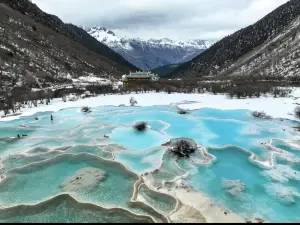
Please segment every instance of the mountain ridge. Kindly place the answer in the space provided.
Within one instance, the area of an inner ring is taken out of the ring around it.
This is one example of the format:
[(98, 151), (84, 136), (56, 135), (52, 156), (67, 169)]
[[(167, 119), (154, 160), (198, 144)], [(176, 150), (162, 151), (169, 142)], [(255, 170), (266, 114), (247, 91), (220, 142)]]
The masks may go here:
[(171, 72), (177, 68), (180, 64), (173, 64), (169, 65), (166, 65), (161, 67), (155, 68), (151, 70), (152, 73), (157, 74), (161, 77), (164, 77)]
[[(300, 16), (300, 1), (296, 0), (290, 0), (273, 11), (255, 23), (232, 34), (215, 43), (214, 45), (202, 54), (199, 55), (190, 61), (180, 66), (167, 75), (170, 77), (182, 77), (189, 76), (193, 77), (212, 76), (236, 74), (251, 74), (252, 72), (256, 74), (264, 74), (273, 75), (268, 71), (272, 69), (267, 64), (272, 60), (270, 56), (269, 59), (264, 58), (264, 62), (260, 60), (260, 55), (251, 56), (251, 52), (255, 52), (260, 51), (260, 48), (269, 43), (277, 37), (284, 33), (292, 23), (296, 19)], [(239, 73), (234, 73), (233, 68), (237, 62), (248, 55), (253, 59), (239, 66), (249, 68), (245, 70), (241, 69)], [(261, 61), (269, 69), (261, 68), (261, 72), (256, 68), (250, 68), (252, 63), (258, 66), (260, 65), (255, 63), (255, 60)], [(271, 54), (275, 57), (283, 57), (278, 54)], [(261, 54), (268, 54), (271, 52), (261, 51)], [(281, 39), (281, 42), (288, 41)]]
[(102, 55), (113, 61), (116, 61), (123, 65), (132, 69), (136, 69), (136, 67), (131, 64), (127, 61), (124, 58), (108, 47), (98, 42), (95, 38), (87, 36), (87, 33), (83, 29), (71, 24), (63, 23), (57, 16), (43, 12), (37, 5), (28, 0), (0, 0), (0, 2), (19, 12), (24, 15), (28, 16), (37, 22), (44, 25), (58, 33), (68, 37), (73, 40), (78, 42), (90, 50)]
[[(77, 78), (84, 77), (94, 77), (106, 79), (119, 78), (124, 74), (136, 68), (112, 50), (97, 41), (83, 30), (72, 25), (62, 23), (59, 18), (43, 12), (38, 7), (27, 0), (0, 0), (0, 101), (4, 95), (8, 95), (16, 89), (23, 91), (16, 93), (16, 98), (22, 98), (30, 93), (32, 89), (58, 88), (64, 86), (75, 87)], [(89, 50), (95, 45), (96, 50)]]
[(212, 45), (213, 41), (194, 40), (180, 41), (174, 40), (168, 39), (170, 38), (153, 39), (130, 38), (126, 37), (119, 37), (113, 32), (103, 27), (99, 27), (95, 26), (91, 28), (87, 28), (82, 26), (88, 33), (102, 43), (106, 45), (112, 49), (116, 52), (120, 54), (131, 63), (144, 70), (148, 70), (163, 66), (185, 62), (186, 62), (193, 58), (207, 49)]

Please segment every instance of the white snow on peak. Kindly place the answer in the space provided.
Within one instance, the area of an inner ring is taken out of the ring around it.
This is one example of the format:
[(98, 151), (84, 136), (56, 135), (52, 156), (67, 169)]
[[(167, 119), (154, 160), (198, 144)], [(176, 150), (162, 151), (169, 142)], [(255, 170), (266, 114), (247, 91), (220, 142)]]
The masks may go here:
[(132, 50), (133, 48), (131, 45), (133, 42), (141, 44), (146, 43), (154, 47), (180, 47), (187, 48), (202, 49), (206, 49), (210, 47), (214, 42), (213, 41), (201, 40), (197, 39), (184, 41), (174, 40), (168, 39), (170, 38), (154, 39), (143, 39), (137, 38), (119, 37), (115, 35), (115, 33), (103, 27), (98, 27), (94, 27), (85, 29), (90, 35), (94, 37), (99, 41), (103, 43), (112, 48), (119, 47), (117, 46), (124, 48), (122, 49)]
[(115, 36), (115, 35), (112, 31), (105, 29), (107, 28), (99, 27), (91, 27), (93, 28), (88, 28), (87, 31), (88, 33), (96, 38), (100, 41), (110, 42), (113, 41), (120, 41), (121, 39)]
[(89, 34), (98, 40), (98, 41), (107, 46), (119, 54), (123, 57), (128, 61), (137, 67), (143, 70), (148, 70), (163, 66), (170, 64), (175, 64), (187, 62), (207, 49), (215, 42), (197, 39), (193, 40), (187, 40), (183, 41), (179, 40), (175, 40), (168, 38), (156, 38), (146, 39), (126, 37), (122, 37), (118, 36), (112, 31), (103, 27), (94, 26), (94, 27), (85, 29)]
[(113, 32), (103, 27), (92, 27), (92, 28), (85, 29), (88, 33), (99, 41), (107, 45), (108, 46), (114, 48), (112, 47), (120, 46), (125, 49), (130, 50), (132, 50), (132, 48), (126, 39), (117, 37)]

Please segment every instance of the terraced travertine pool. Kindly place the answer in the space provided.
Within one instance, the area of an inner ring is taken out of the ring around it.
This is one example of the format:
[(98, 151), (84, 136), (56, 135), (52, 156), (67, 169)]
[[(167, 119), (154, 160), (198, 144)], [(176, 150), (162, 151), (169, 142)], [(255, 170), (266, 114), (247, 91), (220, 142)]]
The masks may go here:
[[(204, 109), (192, 111), (187, 115), (178, 115), (176, 106), (164, 107), (93, 107), (91, 113), (82, 113), (80, 108), (71, 108), (55, 112), (43, 112), (27, 117), (0, 123), (0, 154), (1, 160), (0, 207), (0, 222), (166, 222), (170, 221), (169, 217), (179, 204), (175, 197), (160, 194), (145, 184), (139, 185), (141, 174), (160, 169), (154, 178), (158, 180), (170, 181), (175, 178), (185, 175), (183, 181), (208, 196), (217, 203), (223, 205), (244, 218), (258, 217), (271, 222), (292, 222), (299, 221), (300, 203), (300, 141), (298, 133), (294, 128), (300, 125), (295, 121), (276, 119), (266, 120), (253, 118), (248, 110), (230, 110)], [(202, 148), (194, 155), (188, 159), (176, 160), (166, 154), (167, 148), (161, 145), (175, 138), (191, 138)], [(145, 133), (136, 133), (131, 126), (138, 121), (146, 121), (150, 127)], [(52, 113), (55, 121), (49, 120)]]

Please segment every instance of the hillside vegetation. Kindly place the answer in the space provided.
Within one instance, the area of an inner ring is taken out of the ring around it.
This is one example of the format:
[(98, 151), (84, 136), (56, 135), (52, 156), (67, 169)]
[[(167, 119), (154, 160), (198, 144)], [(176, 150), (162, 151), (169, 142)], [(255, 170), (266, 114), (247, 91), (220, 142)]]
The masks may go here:
[(267, 75), (271, 76), (276, 75), (284, 76), (295, 75), (299, 74), (299, 58), (300, 50), (299, 46), (300, 10), (300, 0), (290, 0), (254, 24), (240, 30), (233, 34), (222, 39), (207, 50), (189, 62), (184, 64), (168, 74), (171, 77), (198, 77), (224, 75)]

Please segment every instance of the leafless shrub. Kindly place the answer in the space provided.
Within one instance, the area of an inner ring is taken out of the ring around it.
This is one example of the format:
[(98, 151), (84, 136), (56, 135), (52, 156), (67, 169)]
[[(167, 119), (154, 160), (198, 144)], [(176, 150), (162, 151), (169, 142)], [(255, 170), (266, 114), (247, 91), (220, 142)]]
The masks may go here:
[(258, 111), (254, 111), (253, 113), (252, 111), (252, 116), (256, 118), (265, 119), (271, 119), (271, 116), (267, 115), (265, 112), (261, 111), (262, 112)]
[(142, 132), (146, 131), (147, 127), (147, 123), (143, 121), (141, 122), (139, 122), (134, 125), (134, 129), (138, 132)]
[(175, 145), (170, 148), (170, 151), (179, 157), (189, 157), (190, 154), (195, 152), (196, 150), (192, 145), (191, 143), (185, 140), (180, 140), (175, 143)]
[(131, 106), (135, 106), (137, 103), (137, 102), (132, 96), (130, 99), (130, 104)]
[(87, 106), (85, 106), (81, 108), (81, 111), (85, 113), (90, 113), (91, 112), (91, 108)]
[(300, 106), (297, 106), (294, 111), (295, 116), (300, 119)]
[(184, 115), (190, 113), (188, 111), (183, 109), (179, 109), (178, 112), (178, 114)]

